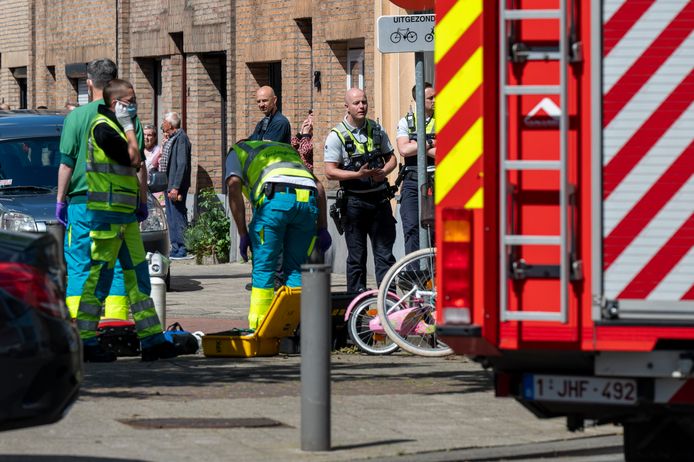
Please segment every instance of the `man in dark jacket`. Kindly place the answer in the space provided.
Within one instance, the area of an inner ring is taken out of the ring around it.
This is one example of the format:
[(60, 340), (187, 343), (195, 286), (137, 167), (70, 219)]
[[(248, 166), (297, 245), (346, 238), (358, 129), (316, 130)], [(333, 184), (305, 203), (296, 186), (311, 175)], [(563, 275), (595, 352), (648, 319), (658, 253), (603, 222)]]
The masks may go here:
[(193, 258), (187, 252), (184, 242), (184, 231), (188, 224), (186, 202), (187, 194), (191, 184), (191, 143), (187, 135), (180, 126), (181, 122), (179, 115), (173, 111), (165, 115), (165, 119), (162, 125), (162, 130), (169, 138), (165, 146), (160, 163), (160, 169), (166, 172), (168, 176), (168, 185), (165, 202), (171, 245), (170, 259), (176, 260)]
[(278, 110), (277, 103), (277, 97), (273, 89), (268, 86), (263, 86), (258, 89), (256, 93), (256, 99), (258, 107), (265, 116), (257, 124), (252, 134), (250, 135), (249, 140), (266, 141), (275, 141), (289, 144), (291, 141), (291, 127), (287, 118)]

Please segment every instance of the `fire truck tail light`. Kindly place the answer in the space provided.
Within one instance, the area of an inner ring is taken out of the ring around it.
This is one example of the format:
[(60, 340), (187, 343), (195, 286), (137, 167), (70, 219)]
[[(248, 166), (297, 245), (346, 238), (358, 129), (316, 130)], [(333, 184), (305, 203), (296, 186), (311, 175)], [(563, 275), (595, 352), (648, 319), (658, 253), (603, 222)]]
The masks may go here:
[(468, 220), (452, 218), (447, 220), (444, 215), (443, 225), (443, 238), (444, 242), (459, 242), (461, 243), (470, 242), (470, 221)]
[(444, 307), (444, 324), (471, 324), (471, 314), (469, 308), (453, 307), (455, 308), (448, 307)]
[(443, 236), (441, 248), (442, 293), (441, 304), (443, 308), (443, 322), (455, 324), (468, 324), (472, 322), (471, 316), (472, 296), (472, 254), (471, 243), (472, 215), (470, 210), (462, 209), (443, 209), (442, 214)]

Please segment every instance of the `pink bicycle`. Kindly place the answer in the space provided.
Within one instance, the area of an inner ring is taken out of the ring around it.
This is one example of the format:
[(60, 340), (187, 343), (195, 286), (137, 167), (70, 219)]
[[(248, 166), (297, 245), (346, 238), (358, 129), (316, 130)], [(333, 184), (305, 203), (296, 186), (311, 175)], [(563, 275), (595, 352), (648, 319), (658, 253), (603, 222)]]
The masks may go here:
[(452, 350), (438, 339), (435, 332), (434, 315), (436, 292), (434, 281), (435, 248), (428, 248), (408, 254), (396, 263), (386, 275), (379, 290), (371, 290), (361, 294), (353, 300), (346, 310), (345, 316), (349, 337), (359, 349), (368, 354), (381, 355), (393, 353), (399, 347), (413, 354), (424, 356), (443, 356), (451, 354)]
[[(346, 310), (345, 314), (345, 318), (348, 334), (353, 343), (362, 351), (368, 354), (375, 355), (381, 355), (390, 354), (397, 350), (398, 346), (388, 337), (380, 323), (377, 311), (377, 305), (378, 289), (372, 289), (364, 292), (354, 298)], [(388, 300), (394, 304), (397, 302), (397, 297), (394, 296)]]

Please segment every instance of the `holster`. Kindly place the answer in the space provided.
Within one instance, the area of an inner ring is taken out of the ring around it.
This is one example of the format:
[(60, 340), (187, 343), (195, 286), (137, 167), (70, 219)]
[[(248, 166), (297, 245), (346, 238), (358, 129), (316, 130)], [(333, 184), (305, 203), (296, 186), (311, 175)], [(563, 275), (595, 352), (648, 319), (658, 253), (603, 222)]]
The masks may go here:
[(340, 235), (344, 234), (344, 226), (346, 218), (345, 207), (346, 209), (346, 199), (344, 195), (344, 189), (341, 188), (337, 190), (336, 196), (335, 203), (330, 206), (330, 211), (329, 213), (335, 224), (337, 230)]

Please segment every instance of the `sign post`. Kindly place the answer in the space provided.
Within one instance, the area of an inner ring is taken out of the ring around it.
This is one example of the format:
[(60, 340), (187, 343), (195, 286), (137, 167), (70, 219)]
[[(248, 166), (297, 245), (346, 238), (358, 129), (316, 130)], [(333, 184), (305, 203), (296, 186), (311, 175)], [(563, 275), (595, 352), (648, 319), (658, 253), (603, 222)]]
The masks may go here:
[(382, 16), (378, 19), (377, 27), (378, 31), (378, 49), (383, 53), (394, 53), (415, 52), (415, 58), (416, 104), (417, 153), (418, 205), (420, 222), (419, 231), (419, 241), (420, 249), (429, 247), (429, 233), (421, 225), (422, 212), (421, 201), (422, 190), (427, 181), (426, 136), (426, 122), (424, 96), (424, 52), (434, 50), (434, 36), (435, 14), (419, 14), (418, 15)]

